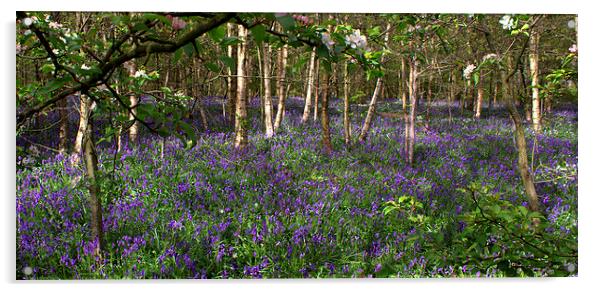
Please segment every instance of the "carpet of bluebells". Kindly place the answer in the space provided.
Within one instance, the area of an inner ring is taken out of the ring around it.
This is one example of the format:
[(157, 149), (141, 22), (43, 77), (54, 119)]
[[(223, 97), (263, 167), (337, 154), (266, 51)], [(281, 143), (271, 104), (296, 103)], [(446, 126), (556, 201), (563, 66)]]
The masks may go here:
[[(503, 109), (484, 110), (483, 118), (475, 120), (453, 107), (454, 120), (449, 124), (446, 106), (432, 107), (428, 127), (424, 123), (424, 109), (420, 108), (415, 165), (411, 168), (403, 159), (403, 120), (377, 115), (367, 142), (346, 147), (343, 139), (341, 105), (336, 100), (331, 106), (332, 137), (335, 150), (331, 157), (322, 154), (319, 122), (300, 123), (302, 98), (289, 98), (286, 118), (278, 134), (272, 139), (263, 138), (258, 99), (251, 104), (250, 146), (244, 151), (233, 151), (233, 134), (222, 116), (221, 98), (209, 98), (205, 103), (211, 130), (199, 134), (198, 145), (186, 151), (178, 138), (167, 138), (161, 153), (160, 138), (143, 132), (136, 146), (131, 144), (116, 155), (114, 142), (103, 142), (98, 145), (106, 248), (101, 259), (93, 257), (94, 242), (89, 241), (88, 195), (81, 165), (71, 165), (68, 157), (47, 150), (37, 144), (56, 147), (57, 129), (24, 133), (16, 143), (28, 152), (17, 157), (16, 192), (17, 233), (16, 264), (18, 279), (161, 278), (280, 278), (329, 277), (465, 277), (504, 276), (495, 267), (485, 270), (453, 261), (434, 261), (425, 256), (424, 237), (407, 244), (415, 229), (409, 224), (399, 225), (383, 214), (383, 204), (402, 196), (410, 196), (423, 203), (430, 216), (451, 223), (458, 228), (442, 228), (438, 232), (446, 236), (463, 229), (461, 215), (468, 207), (468, 200), (459, 190), (472, 183), (490, 186), (490, 193), (518, 205), (527, 206), (518, 172), (510, 119)], [(552, 224), (548, 232), (577, 235), (577, 111), (566, 107), (547, 115), (544, 131), (536, 137), (527, 126), (529, 155), (535, 154), (533, 166), (543, 213)], [(354, 135), (358, 134), (366, 107), (353, 107), (351, 111)], [(390, 101), (379, 104), (379, 111), (401, 112), (399, 102)], [(76, 110), (70, 118), (71, 135), (76, 132), (78, 116)], [(38, 127), (54, 123), (50, 114)], [(193, 124), (200, 130), (200, 123), (194, 119)]]

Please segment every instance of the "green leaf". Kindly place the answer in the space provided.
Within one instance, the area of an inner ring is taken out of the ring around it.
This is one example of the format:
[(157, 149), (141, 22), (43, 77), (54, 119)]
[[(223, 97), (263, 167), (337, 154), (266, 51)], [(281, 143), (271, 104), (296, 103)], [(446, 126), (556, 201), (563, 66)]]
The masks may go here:
[(265, 40), (266, 34), (266, 30), (265, 26), (261, 25), (256, 25), (250, 29), (252, 35), (255, 40), (255, 42), (259, 44), (263, 42)]
[(209, 35), (212, 40), (219, 43), (220, 42), (223, 40), (226, 34), (226, 30), (224, 26), (222, 25), (213, 29), (208, 32)]
[(213, 72), (218, 73), (220, 72), (220, 69), (218, 65), (214, 63), (210, 62), (204, 64), (207, 69)]
[(179, 48), (179, 49), (175, 51), (174, 56), (172, 60), (172, 64), (177, 64), (181, 58), (183, 53), (183, 48)]
[(229, 46), (238, 44), (241, 41), (236, 37), (224, 37), (220, 43), (220, 45), (226, 47), (224, 46)]
[(183, 49), (183, 50), (186, 54), (189, 57), (193, 56), (193, 55), (195, 52), (194, 46), (192, 42), (190, 42), (181, 48)]
[(228, 67), (233, 71), (237, 70), (236, 69), (236, 63), (234, 59), (230, 57), (226, 56), (220, 56), (220, 59), (224, 65)]
[(276, 17), (277, 20), (282, 26), (285, 30), (291, 30), (296, 26), (296, 22), (291, 16), (287, 14), (287, 15)]

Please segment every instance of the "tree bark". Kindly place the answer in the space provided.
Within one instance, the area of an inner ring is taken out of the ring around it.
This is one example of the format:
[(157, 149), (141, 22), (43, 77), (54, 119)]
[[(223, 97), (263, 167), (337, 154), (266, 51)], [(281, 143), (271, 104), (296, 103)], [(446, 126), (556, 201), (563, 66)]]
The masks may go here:
[(316, 49), (314, 47), (311, 53), (309, 63), (310, 61), (309, 68), (309, 69), (307, 85), (304, 109), (301, 122), (304, 123), (309, 119), (310, 112), (311, 110), (311, 106), (312, 102), (311, 97), (314, 81), (314, 69)]
[(329, 121), (328, 109), (329, 101), (329, 75), (328, 70), (324, 70), (321, 75), (322, 79), (321, 90), (321, 115), (322, 137), (322, 142), (324, 150), (327, 155), (331, 154), (333, 149), (330, 136)]
[(83, 141), (88, 122), (89, 113), (92, 103), (91, 99), (83, 94), (80, 93), (80, 107), (79, 111), (80, 113), (78, 131), (76, 135), (75, 143), (72, 152), (74, 156), (74, 161), (76, 164), (79, 162), (79, 158), (82, 151)]
[[(532, 175), (529, 168), (526, 141), (521, 117), (515, 105), (514, 99), (511, 92), (506, 75), (506, 72), (502, 71), (502, 95), (514, 125), (515, 142), (518, 153), (518, 165), (520, 174), (529, 203), (529, 209), (533, 211), (539, 211), (539, 203)], [(510, 61), (509, 56), (507, 59), (506, 70), (510, 71), (512, 67)]]
[[(370, 102), (365, 120), (359, 137), (359, 141), (364, 142), (370, 129), (373, 116), (376, 110), (376, 105), (378, 100), (379, 94), (382, 90), (383, 82), (383, 77), (378, 77), (374, 91)], [(387, 23), (386, 31), (384, 37), (384, 47), (386, 50), (388, 44), (389, 32), (391, 27), (391, 23)], [(381, 62), (384, 62), (384, 53), (381, 57)]]
[(278, 97), (278, 106), (275, 120), (274, 125), (274, 131), (278, 131), (286, 112), (285, 103), (286, 98), (285, 85), (286, 71), (288, 52), (288, 46), (284, 45), (280, 50), (278, 56), (278, 81), (277, 85)]
[(84, 157), (86, 169), (85, 175), (87, 182), (90, 195), (89, 201), (90, 213), (91, 241), (97, 244), (93, 253), (97, 256), (101, 256), (101, 251), (103, 247), (102, 209), (99, 197), (100, 195), (100, 188), (96, 178), (96, 173), (98, 170), (98, 161), (96, 153), (93, 135), (93, 120), (89, 117), (90, 113), (88, 112), (87, 124), (84, 136)]
[(247, 107), (245, 70), (247, 39), (247, 30), (244, 26), (240, 25), (238, 27), (238, 36), (241, 41), (238, 45), (237, 78), (237, 91), (236, 104), (235, 127), (235, 148), (240, 149), (245, 148), (248, 143), (248, 135), (247, 130), (248, 126), (247, 113)]
[[(232, 68), (228, 65), (227, 72), (228, 75), (227, 80), (227, 89), (228, 95), (226, 108), (227, 116), (227, 120), (230, 124), (234, 121), (235, 111), (235, 103), (237, 94), (237, 90), (236, 88), (237, 82), (234, 81), (233, 72)], [(227, 33), (228, 37), (232, 37), (234, 34), (234, 25), (228, 22), (227, 27)], [(234, 50), (234, 46), (230, 45), (227, 48), (227, 57), (235, 59)]]
[[(129, 132), (128, 134), (130, 147), (134, 147), (133, 146), (137, 140), (138, 136), (138, 123), (139, 122), (135, 121), (134, 115), (136, 114), (137, 98), (134, 94), (129, 97), (131, 111), (129, 114), (129, 120), (132, 124), (129, 128)], [(134, 77), (137, 70), (136, 64), (132, 61), (127, 61), (123, 65), (127, 72), (130, 77)]]
[(482, 105), (484, 92), (482, 75), (477, 85), (477, 99), (475, 107), (475, 118), (480, 118), (481, 116)]
[(414, 161), (415, 130), (416, 110), (417, 105), (418, 71), (418, 60), (414, 56), (410, 62), (410, 71), (409, 73), (410, 77), (408, 89), (409, 89), (410, 105), (409, 123), (407, 136), (408, 140), (407, 145), (407, 160), (410, 166), (413, 165)]
[(343, 66), (343, 92), (344, 98), (343, 121), (344, 133), (345, 145), (349, 145), (351, 141), (351, 135), (349, 117), (349, 82), (348, 65), (346, 60)]
[(406, 109), (407, 99), (407, 90), (405, 90), (405, 86), (403, 86), (404, 82), (406, 82), (406, 59), (402, 57), (401, 60), (400, 84), (399, 88), (400, 90), (400, 94), (402, 102), (402, 107), (404, 111)]
[(67, 107), (68, 107), (67, 99), (63, 99), (57, 103), (59, 110), (58, 108), (60, 122), (59, 123), (59, 144), (58, 146), (59, 152), (64, 154), (67, 153), (68, 135), (68, 111)]
[(426, 111), (425, 118), (425, 126), (428, 130), (429, 127), (430, 115), (431, 104), (432, 98), (432, 90), (433, 76), (431, 73), (428, 78), (427, 97)]
[(541, 131), (541, 111), (540, 106), (539, 83), (539, 56), (538, 51), (540, 34), (535, 28), (531, 34), (529, 42), (529, 59), (531, 80), (532, 96), (532, 120), (534, 131), (538, 133)]
[(264, 112), (265, 134), (267, 138), (271, 138), (274, 134), (274, 130), (272, 122), (272, 105), (271, 82), (271, 63), (270, 65), (271, 57), (271, 46), (266, 42), (263, 46), (263, 74), (264, 96)]
[(449, 87), (448, 104), (448, 120), (449, 124), (451, 124), (453, 120), (451, 106), (452, 108), (452, 102), (454, 101), (455, 93), (455, 82), (456, 80), (454, 70), (453, 70), (451, 71), (450, 72), (450, 83)]
[(318, 112), (320, 100), (319, 91), (320, 65), (320, 61), (318, 58), (316, 61), (315, 76), (314, 81), (315, 79), (314, 96), (314, 109), (313, 114), (314, 112), (313, 118), (314, 122), (318, 120)]

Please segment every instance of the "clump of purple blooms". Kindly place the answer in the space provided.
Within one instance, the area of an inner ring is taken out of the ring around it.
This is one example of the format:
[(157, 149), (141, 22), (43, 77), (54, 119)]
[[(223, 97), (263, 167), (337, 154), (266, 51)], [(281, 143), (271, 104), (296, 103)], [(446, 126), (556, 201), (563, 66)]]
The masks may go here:
[[(419, 240), (414, 244), (405, 244), (416, 229), (397, 229), (383, 215), (381, 205), (402, 195), (414, 197), (428, 207), (431, 216), (450, 219), (458, 227), (446, 232), (459, 232), (466, 226), (457, 218), (467, 210), (465, 198), (456, 190), (474, 181), (491, 186), (491, 193), (517, 204), (525, 203), (517, 168), (510, 122), (504, 112), (494, 109), (479, 120), (459, 118), (448, 124), (446, 107), (432, 107), (429, 129), (418, 127), (415, 167), (408, 166), (403, 159), (403, 126), (398, 119), (376, 116), (367, 142), (347, 147), (343, 145), (342, 115), (332, 114), (331, 123), (335, 151), (329, 158), (321, 153), (319, 124), (300, 125), (302, 98), (288, 98), (286, 118), (278, 135), (269, 141), (263, 137), (257, 99), (252, 103), (250, 145), (245, 152), (232, 151), (232, 132), (215, 130), (202, 133), (202, 142), (190, 150), (185, 150), (178, 139), (167, 139), (161, 160), (159, 143), (161, 139), (148, 134), (142, 135), (138, 145), (127, 145), (114, 165), (114, 145), (105, 141), (99, 145), (100, 173), (109, 174), (116, 168), (111, 183), (102, 184), (103, 220), (106, 247), (102, 259), (94, 257), (95, 242), (89, 242), (87, 192), (84, 181), (73, 183), (73, 178), (83, 176), (82, 166), (69, 164), (69, 157), (35, 149), (39, 154), (34, 157), (18, 157), (22, 167), (17, 172), (17, 277), (28, 279), (118, 278), (271, 278), (392, 276), (382, 274), (396, 267), (393, 277), (466, 276), (496, 276), (496, 271), (479, 271), (458, 263), (433, 264), (425, 256)], [(577, 232), (577, 126), (575, 110), (568, 109), (549, 115), (550, 126), (538, 135), (528, 131), (528, 146), (536, 154), (534, 171), (543, 211), (555, 225), (549, 232)], [(223, 129), (225, 122), (221, 114), (221, 96), (205, 100), (212, 129)], [(27, 139), (54, 148), (56, 133), (48, 130)], [(353, 115), (353, 132), (361, 127), (362, 115)], [(33, 148), (27, 141), (18, 139), (18, 147)], [(70, 127), (76, 127), (77, 115), (70, 117)], [(20, 273), (26, 267), (32, 267), (32, 275)], [(340, 103), (335, 100), (330, 107), (340, 109)], [(58, 117), (49, 114), (48, 124)], [(497, 238), (491, 237), (488, 242), (495, 244)], [(461, 116), (456, 107), (454, 117)]]

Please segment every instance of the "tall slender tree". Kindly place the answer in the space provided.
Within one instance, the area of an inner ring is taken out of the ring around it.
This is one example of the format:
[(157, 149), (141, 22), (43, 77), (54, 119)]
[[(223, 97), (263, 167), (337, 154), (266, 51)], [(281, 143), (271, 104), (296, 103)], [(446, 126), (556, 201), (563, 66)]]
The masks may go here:
[(314, 71), (315, 71), (314, 67), (316, 60), (316, 50), (315, 46), (312, 50), (309, 61), (309, 69), (306, 92), (304, 109), (301, 122), (304, 123), (308, 121), (311, 110), (312, 101), (311, 97), (312, 93), (312, 90), (314, 86)]
[(279, 128), (285, 116), (286, 110), (285, 105), (286, 95), (285, 88), (286, 72), (288, 53), (288, 46), (284, 45), (279, 49), (278, 58), (278, 79), (277, 84), (278, 104), (277, 111), (274, 123), (274, 131), (278, 131)]
[(539, 30), (537, 27), (532, 30), (530, 37), (529, 48), (529, 56), (530, 74), (531, 80), (532, 102), (532, 117), (533, 129), (537, 132), (541, 132), (541, 112), (540, 105), (541, 103), (539, 91), (539, 43), (540, 35)]
[(247, 131), (248, 127), (247, 112), (247, 98), (246, 93), (247, 89), (246, 75), (246, 62), (247, 40), (247, 29), (242, 25), (238, 25), (238, 36), (240, 40), (237, 50), (238, 55), (237, 62), (237, 92), (235, 109), (236, 107), (235, 124), (235, 143), (234, 141), (235, 148), (240, 149), (245, 148), (248, 143), (248, 135)]
[(264, 43), (263, 46), (263, 71), (264, 101), (264, 114), (265, 134), (267, 138), (271, 138), (274, 134), (274, 130), (272, 120), (272, 105), (271, 82), (271, 47), (268, 43)]
[[(376, 84), (368, 109), (364, 123), (362, 127), (361, 132), (359, 138), (360, 141), (365, 141), (365, 140), (370, 129), (371, 123), (376, 110), (376, 105), (378, 100), (379, 94), (383, 85), (383, 77), (378, 77), (376, 83)], [(389, 22), (386, 27), (384, 38), (384, 44), (383, 49), (386, 49), (387, 47), (389, 36), (389, 32), (391, 29), (391, 23)], [(381, 58), (381, 62), (384, 62), (384, 53)]]

